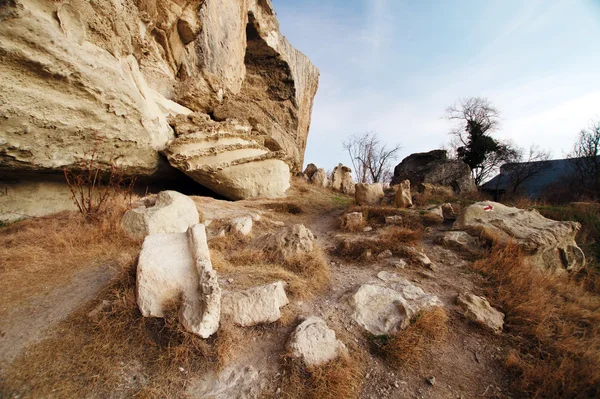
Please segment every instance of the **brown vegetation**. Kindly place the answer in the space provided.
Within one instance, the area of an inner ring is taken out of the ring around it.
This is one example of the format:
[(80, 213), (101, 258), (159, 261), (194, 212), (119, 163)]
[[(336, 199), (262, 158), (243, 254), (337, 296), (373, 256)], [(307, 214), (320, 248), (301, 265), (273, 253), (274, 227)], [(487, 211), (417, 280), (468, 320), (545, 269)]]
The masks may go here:
[[(222, 367), (231, 357), (231, 350), (240, 339), (232, 328), (221, 328), (214, 338), (205, 340), (183, 330), (176, 316), (176, 305), (166, 318), (143, 318), (138, 309), (135, 294), (135, 266), (131, 264), (97, 302), (81, 309), (58, 326), (60, 333), (32, 347), (15, 361), (5, 377), (2, 394), (9, 396), (17, 392), (20, 396), (53, 397), (180, 397), (191, 374), (207, 370), (212, 367)], [(92, 318), (88, 313), (104, 299), (109, 305)]]
[(418, 314), (407, 328), (391, 336), (387, 336), (373, 337), (371, 341), (376, 352), (382, 355), (386, 360), (390, 364), (394, 367), (399, 368), (413, 365), (420, 360), (425, 352), (430, 349), (433, 345), (444, 341), (448, 329), (447, 325), (448, 317), (445, 310), (440, 307), (435, 307)]
[(508, 368), (514, 372), (516, 377), (515, 385), (533, 397), (564, 397), (575, 398), (598, 397), (600, 384), (600, 298), (585, 291), (580, 285), (563, 278), (546, 275), (524, 264), (522, 255), (516, 244), (503, 247), (495, 246), (486, 258), (475, 262), (473, 267), (489, 278), (488, 295), (495, 305), (506, 313), (506, 330), (510, 334), (517, 349), (506, 361)]
[(363, 260), (370, 256), (374, 256), (386, 250), (390, 250), (393, 254), (400, 255), (408, 255), (410, 251), (407, 250), (407, 246), (416, 245), (422, 240), (422, 230), (418, 229), (414, 230), (399, 226), (393, 226), (382, 230), (378, 236), (374, 238), (367, 238), (351, 240), (340, 240), (334, 252), (336, 255), (349, 260)]
[(106, 265), (119, 270), (130, 262), (137, 253), (140, 243), (131, 239), (119, 228), (119, 221), (125, 206), (117, 206), (99, 222), (88, 223), (76, 212), (64, 212), (48, 217), (36, 218), (16, 223), (0, 229), (0, 303), (8, 307), (21, 302), (26, 298), (46, 293), (50, 289), (67, 281), (77, 272), (85, 268)]

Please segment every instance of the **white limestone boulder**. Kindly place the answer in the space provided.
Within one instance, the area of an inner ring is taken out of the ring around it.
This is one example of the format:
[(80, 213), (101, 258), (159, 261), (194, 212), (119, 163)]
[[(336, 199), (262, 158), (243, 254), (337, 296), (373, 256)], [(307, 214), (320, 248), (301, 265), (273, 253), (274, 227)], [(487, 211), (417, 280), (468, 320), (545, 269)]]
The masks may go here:
[(393, 334), (407, 327), (410, 323), (412, 318), (419, 312), (432, 307), (442, 306), (441, 301), (434, 295), (426, 293), (420, 288), (395, 273), (380, 272), (378, 276), (384, 283), (371, 283), (363, 284), (350, 298), (350, 304), (353, 311), (352, 316), (355, 321), (371, 334), (378, 335), (388, 335)]
[(149, 198), (139, 204), (137, 208), (129, 210), (123, 215), (121, 222), (121, 227), (131, 236), (137, 238), (143, 238), (149, 235), (156, 234), (183, 233), (187, 231), (189, 227), (199, 223), (199, 215), (194, 201), (188, 197), (175, 191), (162, 191), (157, 195), (155, 199)]
[(330, 183), (329, 179), (326, 172), (323, 168), (319, 168), (319, 169), (315, 171), (309, 179), (310, 183), (319, 187), (323, 187), (324, 188), (329, 187)]
[(351, 169), (345, 166), (340, 163), (335, 167), (333, 171), (331, 185), (334, 190), (339, 191), (346, 194), (354, 194), (355, 187), (353, 179), (351, 173)]
[(583, 268), (585, 264), (585, 257), (583, 252), (577, 245), (575, 238), (581, 226), (578, 222), (564, 221), (555, 221), (544, 217), (535, 210), (525, 210), (506, 206), (492, 201), (485, 201), (476, 203), (466, 208), (457, 219), (453, 226), (457, 230), (465, 230), (489, 237), (493, 237), (502, 244), (506, 244), (510, 242), (517, 244), (524, 253), (527, 262), (546, 272), (560, 274), (567, 272), (575, 272)]
[(329, 328), (324, 320), (315, 316), (311, 316), (298, 325), (289, 338), (287, 344), (287, 348), (289, 352), (293, 357), (301, 359), (308, 366), (318, 366), (333, 360), (347, 351), (345, 345), (337, 339), (334, 331)]
[(311, 231), (302, 224), (295, 224), (279, 231), (272, 233), (265, 234), (260, 241), (260, 248), (266, 251), (276, 251), (282, 258), (287, 258), (302, 254), (308, 253), (313, 251), (315, 238)]
[(234, 234), (237, 235), (245, 236), (249, 235), (252, 231), (253, 225), (253, 220), (251, 216), (243, 216), (235, 218), (230, 222), (229, 231)]
[(147, 236), (144, 241), (138, 262), (136, 277), (137, 304), (144, 317), (163, 317), (172, 305), (180, 305), (179, 318), (183, 325), (190, 331), (206, 339), (217, 330), (219, 325), (221, 292), (218, 284), (216, 272), (212, 269), (204, 225), (198, 223), (186, 233), (156, 234)]
[(281, 317), (280, 308), (288, 304), (289, 302), (285, 292), (285, 284), (282, 280), (267, 285), (251, 288), (243, 291), (235, 292), (227, 292), (223, 294), (221, 305), (222, 313), (230, 318), (236, 324), (242, 326), (252, 326), (260, 324), (271, 323), (277, 321)]
[(496, 333), (500, 333), (503, 328), (505, 314), (493, 308), (485, 298), (468, 293), (466, 294), (459, 294), (457, 298), (457, 303), (463, 310), (465, 316), (469, 319), (491, 330)]
[(412, 197), (410, 189), (410, 180), (404, 180), (399, 183), (397, 188), (395, 196), (394, 203), (397, 208), (409, 208), (413, 206)]
[(369, 183), (357, 183), (355, 186), (355, 201), (357, 205), (380, 205), (384, 196), (383, 187), (381, 183), (367, 184)]
[(357, 229), (363, 226), (364, 221), (362, 212), (350, 212), (352, 213), (345, 214), (342, 218), (342, 226), (344, 229), (353, 230)]

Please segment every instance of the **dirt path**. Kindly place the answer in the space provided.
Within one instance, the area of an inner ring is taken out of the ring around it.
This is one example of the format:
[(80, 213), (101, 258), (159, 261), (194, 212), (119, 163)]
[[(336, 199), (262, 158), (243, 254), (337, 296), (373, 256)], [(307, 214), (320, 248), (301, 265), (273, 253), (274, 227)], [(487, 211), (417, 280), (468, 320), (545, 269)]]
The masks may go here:
[(107, 286), (114, 274), (113, 270), (105, 265), (97, 268), (86, 269), (75, 274), (71, 280), (64, 285), (55, 287), (49, 293), (31, 298), (20, 306), (10, 309), (2, 308), (0, 315), (0, 375), (6, 366), (12, 362), (20, 353), (30, 345), (59, 332), (52, 328), (65, 319), (75, 310), (97, 297), (101, 290)]

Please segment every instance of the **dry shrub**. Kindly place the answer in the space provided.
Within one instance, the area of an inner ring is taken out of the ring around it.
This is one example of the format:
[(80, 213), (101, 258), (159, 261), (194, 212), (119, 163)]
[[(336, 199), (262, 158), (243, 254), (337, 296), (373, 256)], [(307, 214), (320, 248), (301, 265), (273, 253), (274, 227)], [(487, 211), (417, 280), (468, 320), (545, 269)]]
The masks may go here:
[(359, 363), (350, 356), (343, 355), (323, 365), (307, 368), (301, 361), (288, 357), (284, 357), (283, 363), (284, 373), (282, 379), (281, 394), (283, 398), (313, 399), (321, 399), (356, 398), (359, 396), (361, 387), (363, 382), (363, 370)]
[(407, 211), (400, 209), (391, 207), (379, 206), (352, 206), (347, 209), (346, 213), (359, 212), (363, 213), (363, 220), (365, 220), (367, 224), (374, 226), (383, 225), (385, 224), (385, 218), (388, 216), (403, 216)]
[(488, 293), (494, 304), (505, 311), (507, 328), (514, 340), (517, 350), (507, 359), (506, 364), (516, 375), (515, 385), (532, 397), (553, 397), (576, 398), (598, 397), (600, 392), (600, 297), (588, 293), (578, 284), (565, 278), (547, 275), (526, 265), (519, 249), (515, 244), (502, 247), (495, 245), (487, 257), (474, 263), (473, 267), (488, 277), (490, 282)]
[(450, 193), (449, 193), (442, 190), (438, 191), (430, 192), (429, 191), (422, 193), (413, 193), (412, 196), (414, 206), (419, 206), (438, 205), (452, 202), (456, 200), (456, 198), (454, 194), (450, 192)]
[(357, 240), (340, 240), (337, 245), (334, 254), (348, 260), (364, 260), (369, 258), (369, 254), (373, 256), (389, 249), (393, 253), (399, 255), (405, 255), (408, 253), (405, 247), (418, 244), (422, 239), (422, 229), (413, 230), (408, 228), (397, 226), (393, 226), (384, 230), (375, 238), (364, 238)]
[(303, 208), (299, 205), (295, 203), (291, 202), (276, 202), (272, 203), (264, 204), (263, 206), (268, 209), (276, 212), (293, 214), (295, 215), (304, 213)]
[[(190, 374), (202, 372), (227, 359), (226, 350), (231, 341), (231, 337), (223, 336), (220, 330), (213, 339), (205, 340), (184, 330), (177, 319), (175, 306), (164, 318), (144, 318), (138, 310), (135, 293), (135, 268), (133, 264), (98, 300), (109, 300), (110, 306), (93, 318), (87, 315), (96, 303), (83, 308), (58, 325), (60, 333), (33, 346), (13, 362), (5, 375), (3, 395), (18, 394), (25, 397), (181, 397)], [(217, 354), (214, 347), (220, 348)]]
[(75, 212), (63, 212), (47, 217), (36, 218), (14, 223), (0, 230), (0, 303), (7, 307), (20, 303), (27, 298), (45, 293), (69, 280), (74, 274), (82, 270), (107, 265), (119, 270), (127, 265), (137, 253), (140, 243), (128, 237), (120, 228), (120, 219), (125, 209), (123, 204), (115, 207), (100, 220), (90, 224)]
[(277, 280), (283, 280), (288, 284), (286, 291), (293, 297), (301, 299), (309, 299), (329, 287), (331, 275), (328, 263), (321, 249), (317, 248), (308, 253), (304, 253), (284, 258), (275, 250), (256, 249), (241, 239), (225, 239), (211, 240), (209, 244), (214, 268), (221, 274), (234, 280), (234, 288), (239, 289), (244, 289), (273, 282)]
[(424, 353), (433, 345), (444, 341), (448, 329), (447, 325), (448, 317), (445, 310), (440, 307), (436, 307), (418, 314), (410, 325), (404, 330), (400, 331), (392, 336), (386, 336), (372, 337), (372, 341), (375, 351), (379, 353), (393, 366), (399, 368), (413, 365), (421, 359)]

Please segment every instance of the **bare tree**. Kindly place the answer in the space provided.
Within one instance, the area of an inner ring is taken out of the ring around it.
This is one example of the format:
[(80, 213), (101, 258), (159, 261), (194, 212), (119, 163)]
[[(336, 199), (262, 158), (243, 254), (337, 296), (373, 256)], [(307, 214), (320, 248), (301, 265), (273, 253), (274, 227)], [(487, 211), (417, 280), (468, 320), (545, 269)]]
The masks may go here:
[(501, 165), (515, 160), (517, 155), (514, 146), (509, 142), (503, 142), (495, 139), (490, 135), (498, 129), (500, 123), (499, 112), (487, 98), (475, 97), (460, 100), (457, 104), (446, 108), (446, 118), (455, 123), (450, 133), (453, 137), (449, 145), (456, 151), (457, 158), (463, 160), (471, 169), (475, 183), (479, 186), (496, 173)]
[(551, 166), (550, 157), (552, 152), (541, 149), (537, 145), (533, 145), (527, 150), (521, 148), (515, 147), (515, 162), (503, 165), (502, 169), (502, 173), (508, 181), (508, 190), (513, 195), (517, 193), (523, 184), (533, 179)]
[(590, 123), (589, 127), (580, 131), (578, 138), (571, 153), (567, 157), (574, 171), (575, 177), (580, 185), (579, 189), (582, 194), (598, 198), (600, 189), (600, 121)]
[(379, 140), (378, 135), (372, 132), (368, 132), (361, 135), (353, 135), (348, 140), (343, 142), (343, 147), (349, 154), (356, 176), (357, 182), (370, 183), (384, 182), (392, 175), (391, 170), (401, 148), (400, 144), (389, 148)]

